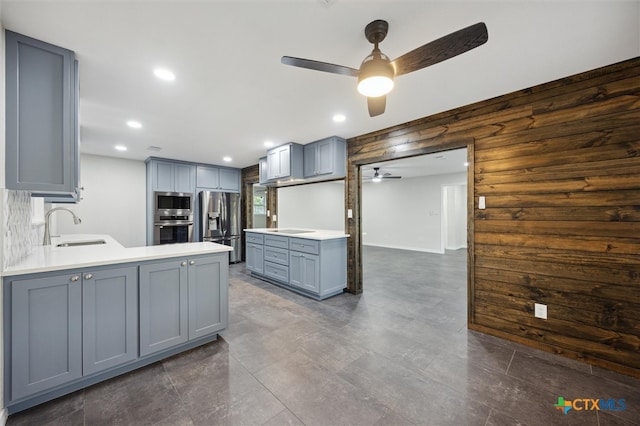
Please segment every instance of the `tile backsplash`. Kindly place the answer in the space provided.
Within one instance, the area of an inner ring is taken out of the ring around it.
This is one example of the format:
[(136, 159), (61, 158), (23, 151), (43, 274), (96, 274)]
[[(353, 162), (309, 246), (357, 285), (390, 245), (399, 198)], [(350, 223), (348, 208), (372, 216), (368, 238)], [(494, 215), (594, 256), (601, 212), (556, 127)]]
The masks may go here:
[[(42, 201), (32, 199), (29, 192), (3, 189), (3, 227), (4, 231), (3, 264), (3, 268), (15, 265), (32, 252), (35, 246), (39, 245), (43, 235), (43, 218), (34, 218), (34, 207), (39, 207), (35, 204)], [(39, 215), (42, 209), (36, 209)]]

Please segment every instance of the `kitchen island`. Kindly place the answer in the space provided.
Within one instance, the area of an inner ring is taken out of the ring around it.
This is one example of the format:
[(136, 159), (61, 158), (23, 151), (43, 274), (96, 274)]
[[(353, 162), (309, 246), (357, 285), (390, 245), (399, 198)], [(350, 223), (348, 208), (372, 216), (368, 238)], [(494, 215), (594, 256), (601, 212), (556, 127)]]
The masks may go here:
[(27, 258), (3, 272), (4, 403), (10, 414), (149, 364), (178, 353), (215, 340), (228, 322), (228, 246), (211, 243), (190, 243), (143, 247), (125, 248), (108, 235), (72, 235), (53, 238), (51, 246), (40, 246)]
[(346, 239), (350, 236), (340, 231), (282, 228), (255, 228), (246, 230), (246, 268), (252, 275), (271, 283), (318, 300), (322, 300), (342, 293), (346, 287), (347, 271), (347, 256)]

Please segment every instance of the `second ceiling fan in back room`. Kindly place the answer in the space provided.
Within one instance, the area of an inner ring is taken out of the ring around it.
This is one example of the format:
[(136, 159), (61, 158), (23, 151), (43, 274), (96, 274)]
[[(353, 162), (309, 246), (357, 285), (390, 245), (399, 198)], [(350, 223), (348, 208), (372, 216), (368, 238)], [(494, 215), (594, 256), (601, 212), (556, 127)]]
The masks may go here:
[(373, 52), (363, 60), (359, 69), (318, 61), (287, 56), (280, 58), (283, 64), (354, 77), (358, 77), (358, 91), (367, 97), (369, 115), (373, 117), (384, 113), (386, 105), (386, 94), (390, 92), (394, 85), (393, 79), (398, 76), (418, 70), (454, 57), (477, 47), (487, 42), (488, 36), (486, 25), (481, 22), (449, 34), (415, 49), (391, 61), (388, 56), (381, 52), (378, 46), (386, 37), (388, 30), (388, 22), (383, 20), (376, 20), (365, 26), (365, 36), (370, 43), (374, 44)]

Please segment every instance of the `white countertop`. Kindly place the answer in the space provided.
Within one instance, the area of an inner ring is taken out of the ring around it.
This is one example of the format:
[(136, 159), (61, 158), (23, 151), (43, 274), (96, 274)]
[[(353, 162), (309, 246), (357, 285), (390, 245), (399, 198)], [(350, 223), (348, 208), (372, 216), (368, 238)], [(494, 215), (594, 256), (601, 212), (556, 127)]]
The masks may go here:
[[(106, 235), (84, 234), (74, 234), (51, 238), (52, 242), (50, 246), (38, 246), (32, 254), (16, 265), (6, 268), (1, 275), (6, 276), (82, 268), (122, 263), (186, 256), (192, 256), (205, 254), (232, 251), (232, 247), (209, 242), (203, 242), (172, 244), (126, 248), (110, 236)], [(57, 247), (58, 244), (76, 241), (89, 241), (103, 239), (105, 244)]]
[[(319, 230), (299, 228), (255, 228), (251, 229), (244, 229), (245, 232), (249, 232), (265, 234), (277, 235), (281, 236), (301, 238), (317, 240), (325, 240), (345, 238), (349, 237), (351, 235), (346, 234), (342, 231), (330, 230)], [(291, 233), (286, 231), (305, 231), (304, 233), (296, 232)]]

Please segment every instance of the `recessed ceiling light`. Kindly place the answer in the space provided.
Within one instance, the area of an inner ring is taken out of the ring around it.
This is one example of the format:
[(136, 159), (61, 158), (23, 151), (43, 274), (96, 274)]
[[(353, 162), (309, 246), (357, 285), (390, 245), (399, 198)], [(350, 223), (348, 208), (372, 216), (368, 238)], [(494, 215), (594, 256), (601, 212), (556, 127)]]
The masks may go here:
[(224, 156), (226, 157), (223, 157), (223, 161), (227, 162), (231, 162), (232, 160), (232, 158), (228, 156)]
[(114, 148), (119, 151), (127, 151), (127, 147), (123, 145), (116, 145)]
[(335, 114), (333, 117), (333, 121), (337, 123), (343, 122), (346, 120), (346, 116), (342, 114)]
[(142, 128), (142, 124), (139, 122), (134, 120), (130, 120), (126, 123), (129, 127), (133, 128), (138, 129)]
[(268, 140), (264, 142), (264, 146), (268, 148), (273, 146), (275, 144), (272, 141)]
[(171, 71), (167, 69), (163, 68), (157, 68), (153, 71), (155, 76), (162, 80), (167, 81), (171, 81), (175, 80), (175, 74)]

